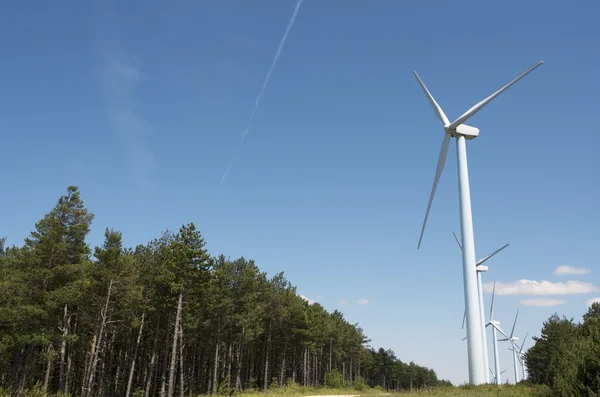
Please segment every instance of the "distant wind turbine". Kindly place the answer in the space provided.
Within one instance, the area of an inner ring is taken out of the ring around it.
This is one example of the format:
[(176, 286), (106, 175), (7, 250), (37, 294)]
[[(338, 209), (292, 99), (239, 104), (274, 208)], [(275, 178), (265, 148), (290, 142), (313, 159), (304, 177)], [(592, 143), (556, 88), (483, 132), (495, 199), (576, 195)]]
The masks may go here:
[(500, 322), (495, 320), (494, 319), (494, 312), (495, 290), (495, 281), (494, 283), (492, 297), (490, 315), (490, 321), (485, 326), (492, 326), (492, 332), (494, 352), (494, 360), (496, 377), (496, 384), (499, 385), (501, 384), (501, 375), (504, 371), (500, 373), (500, 361), (498, 349), (497, 330), (500, 330), (501, 333), (504, 334), (500, 327)]
[[(485, 330), (486, 326), (484, 312), (483, 288), (482, 283), (482, 274), (488, 270), (488, 267), (483, 265), (486, 261), (510, 245), (508, 243), (485, 257), (476, 262), (477, 285), (478, 293), (479, 312), (481, 321), (482, 342), (484, 358), (484, 362), (486, 366), (490, 364), (489, 363), (487, 336)], [(454, 232), (453, 234), (460, 249), (462, 250), (462, 244)], [(466, 315), (466, 309), (465, 311), (465, 315), (463, 319), (463, 329), (464, 327), (464, 322)], [(487, 379), (488, 383), (492, 379)]]
[(526, 333), (526, 335), (522, 342), (520, 347), (518, 351), (516, 349), (516, 345), (513, 345), (513, 348), (508, 349), (513, 351), (513, 353), (516, 353), (518, 359), (521, 366), (522, 372), (522, 379), (526, 379), (525, 372), (525, 365), (524, 361), (525, 357), (525, 353), (523, 351), (524, 344), (526, 339), (527, 339), (528, 333)]
[(433, 97), (415, 70), (413, 72), (436, 115), (443, 123), (444, 137), (439, 156), (437, 167), (417, 248), (420, 248), (433, 198), (446, 161), (450, 138), (456, 138), (459, 193), (461, 226), (461, 233), (464, 246), (463, 251), (463, 272), (464, 294), (466, 311), (469, 379), (470, 384), (482, 384), (486, 382), (487, 374), (483, 351), (481, 323), (481, 318), (478, 308), (476, 272), (474, 268), (476, 264), (473, 227), (466, 147), (466, 139), (471, 140), (479, 135), (479, 129), (464, 123), (503, 92), (543, 63), (541, 61), (489, 96), (476, 104), (451, 123), (440, 106)]
[(515, 336), (514, 337), (514, 332), (519, 312), (519, 310), (517, 310), (517, 311), (513, 325), (510, 335), (509, 337), (505, 334), (504, 334), (506, 338), (498, 340), (501, 341), (509, 341), (513, 347), (512, 352), (513, 350), (513, 360), (515, 379), (515, 384), (519, 382), (518, 360), (516, 351), (514, 348), (516, 345), (517, 347), (516, 342), (519, 338)]

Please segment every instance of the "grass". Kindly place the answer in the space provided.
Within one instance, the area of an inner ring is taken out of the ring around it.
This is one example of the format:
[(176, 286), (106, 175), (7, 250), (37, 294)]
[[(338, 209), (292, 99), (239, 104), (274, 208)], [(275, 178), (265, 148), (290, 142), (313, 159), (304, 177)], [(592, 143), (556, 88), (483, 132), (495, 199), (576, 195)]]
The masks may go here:
[[(387, 396), (394, 397), (417, 396), (430, 396), (485, 397), (494, 397), (498, 396), (515, 397), (543, 397), (552, 395), (547, 387), (517, 385), (508, 385), (494, 386), (496, 385), (447, 387), (431, 388), (426, 390), (420, 391), (387, 392), (383, 390), (375, 388), (369, 388), (360, 391), (353, 388), (324, 388), (304, 387), (296, 385), (292, 385), (281, 388), (273, 388), (266, 391), (258, 390), (250, 390), (234, 393), (232, 397), (283, 397), (306, 396)], [(51, 397), (51, 395), (45, 394), (38, 388), (34, 388), (25, 392), (21, 397)], [(0, 397), (9, 397), (10, 395), (0, 387)], [(224, 395), (215, 397), (226, 397)]]

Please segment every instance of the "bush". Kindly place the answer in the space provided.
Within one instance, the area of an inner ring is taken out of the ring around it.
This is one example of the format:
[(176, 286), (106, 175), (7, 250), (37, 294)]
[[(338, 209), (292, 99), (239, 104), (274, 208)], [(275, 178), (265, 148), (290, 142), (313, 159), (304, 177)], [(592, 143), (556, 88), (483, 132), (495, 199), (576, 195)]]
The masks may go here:
[(367, 390), (369, 387), (365, 381), (364, 378), (360, 377), (358, 377), (358, 378), (354, 380), (353, 385), (354, 389), (361, 391)]
[(281, 387), (280, 386), (278, 377), (273, 377), (270, 384), (268, 388), (271, 390)]
[(333, 369), (332, 371), (328, 372), (325, 376), (324, 383), (326, 387), (336, 389), (340, 389), (344, 387), (344, 383), (343, 376), (337, 369)]

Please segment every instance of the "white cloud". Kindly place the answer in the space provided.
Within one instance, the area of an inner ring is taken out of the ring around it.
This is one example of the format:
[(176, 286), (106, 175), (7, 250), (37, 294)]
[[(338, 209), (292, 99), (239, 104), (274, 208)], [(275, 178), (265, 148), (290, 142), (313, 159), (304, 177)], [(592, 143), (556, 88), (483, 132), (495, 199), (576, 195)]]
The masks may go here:
[(590, 306), (594, 303), (600, 303), (600, 297), (596, 297), (598, 298), (593, 298), (586, 301), (586, 305), (589, 306)]
[(586, 274), (590, 272), (590, 268), (581, 268), (565, 265), (560, 265), (562, 266), (558, 266), (555, 270), (555, 274), (558, 275), (581, 275)]
[(306, 301), (311, 305), (315, 303), (315, 301), (303, 295), (300, 295), (301, 298)]
[(368, 304), (368, 300), (366, 299), (360, 299), (355, 302), (360, 305), (364, 305)]
[(345, 299), (340, 299), (337, 301), (341, 304), (346, 304), (347, 302), (347, 300)]
[[(600, 291), (598, 287), (590, 283), (577, 281), (557, 282), (556, 283), (544, 280), (540, 281), (522, 279), (514, 282), (506, 283), (496, 282), (496, 294), (501, 295), (558, 295), (583, 294)], [(487, 292), (492, 292), (493, 288), (493, 283), (485, 283), (483, 289)]]
[(561, 300), (554, 299), (548, 298), (537, 298), (533, 299), (528, 299), (520, 301), (521, 304), (526, 306), (547, 307), (557, 306), (565, 303), (565, 301)]

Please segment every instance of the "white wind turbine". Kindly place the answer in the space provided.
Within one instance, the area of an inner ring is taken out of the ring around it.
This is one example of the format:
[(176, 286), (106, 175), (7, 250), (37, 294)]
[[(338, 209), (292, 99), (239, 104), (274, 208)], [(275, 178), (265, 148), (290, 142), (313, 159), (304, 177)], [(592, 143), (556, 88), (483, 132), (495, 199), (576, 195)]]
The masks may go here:
[(500, 372), (500, 362), (498, 348), (498, 341), (496, 332), (499, 330), (504, 336), (505, 334), (500, 327), (500, 322), (495, 320), (493, 315), (494, 311), (495, 289), (495, 282), (494, 282), (490, 314), (490, 321), (485, 326), (492, 326), (492, 330), (494, 353), (494, 359), (495, 369), (496, 377), (495, 375), (496, 384), (501, 385), (501, 375), (504, 371)]
[(514, 331), (519, 313), (519, 309), (517, 311), (511, 332), (509, 337), (504, 333), (505, 338), (498, 341), (509, 341), (513, 347), (512, 351), (513, 353), (513, 360), (515, 379), (515, 384), (519, 383), (518, 361), (516, 349), (513, 348), (517, 346), (516, 342), (519, 338), (514, 335)]
[[(486, 325), (485, 321), (484, 310), (483, 289), (482, 282), (482, 274), (488, 270), (488, 267), (483, 265), (485, 262), (510, 245), (508, 243), (485, 257), (476, 262), (477, 287), (478, 291), (478, 305), (481, 322), (482, 343), (485, 366), (489, 365), (488, 349), (487, 336), (485, 330)], [(454, 232), (453, 234), (460, 249), (462, 250), (462, 244)], [(466, 315), (466, 309), (463, 319), (463, 329)], [(491, 379), (487, 378), (487, 372), (486, 374), (487, 383), (489, 383)]]
[(525, 353), (523, 351), (524, 344), (526, 339), (527, 339), (528, 333), (526, 333), (526, 335), (521, 344), (518, 351), (516, 349), (517, 345), (513, 345), (513, 348), (508, 349), (511, 350), (516, 354), (518, 359), (521, 366), (522, 374), (522, 378), (520, 379), (525, 379), (525, 365), (524, 361), (525, 357)]
[(414, 74), (428, 99), (437, 117), (442, 121), (444, 130), (444, 137), (439, 156), (438, 163), (418, 245), (420, 247), (433, 198), (446, 160), (450, 138), (456, 138), (457, 146), (457, 158), (460, 210), (462, 240), (464, 244), (463, 253), (463, 276), (467, 326), (469, 384), (485, 384), (487, 371), (484, 364), (482, 340), (482, 334), (480, 324), (481, 320), (478, 309), (476, 273), (474, 268), (476, 264), (468, 171), (466, 148), (466, 139), (471, 140), (479, 135), (479, 129), (468, 125), (464, 123), (499, 95), (543, 63), (541, 61), (483, 100), (473, 106), (457, 119), (451, 123), (416, 72)]

